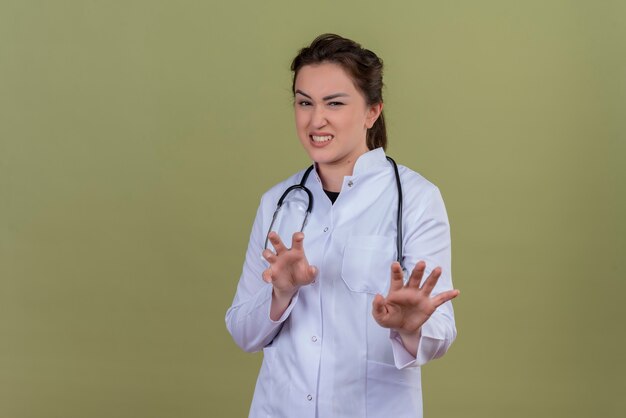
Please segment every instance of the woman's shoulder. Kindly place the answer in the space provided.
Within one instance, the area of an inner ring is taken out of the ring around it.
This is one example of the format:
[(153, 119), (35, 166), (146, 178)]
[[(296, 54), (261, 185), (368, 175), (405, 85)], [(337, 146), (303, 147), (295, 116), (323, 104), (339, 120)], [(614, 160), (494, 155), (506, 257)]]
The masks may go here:
[(445, 206), (441, 192), (437, 186), (421, 174), (406, 167), (398, 165), (403, 191), (403, 205), (407, 213), (423, 214), (428, 213), (434, 213), (433, 211), (445, 217)]
[(406, 188), (408, 193), (428, 194), (439, 193), (439, 190), (437, 186), (421, 174), (403, 165), (398, 164), (398, 169), (403, 187), (403, 189)]

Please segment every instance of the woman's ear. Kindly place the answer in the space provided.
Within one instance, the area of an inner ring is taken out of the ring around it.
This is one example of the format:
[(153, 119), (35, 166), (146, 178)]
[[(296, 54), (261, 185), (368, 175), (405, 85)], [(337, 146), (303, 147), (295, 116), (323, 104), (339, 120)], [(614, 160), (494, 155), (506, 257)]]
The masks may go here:
[(366, 117), (366, 128), (370, 130), (382, 112), (383, 106), (383, 102), (368, 106), (368, 109)]

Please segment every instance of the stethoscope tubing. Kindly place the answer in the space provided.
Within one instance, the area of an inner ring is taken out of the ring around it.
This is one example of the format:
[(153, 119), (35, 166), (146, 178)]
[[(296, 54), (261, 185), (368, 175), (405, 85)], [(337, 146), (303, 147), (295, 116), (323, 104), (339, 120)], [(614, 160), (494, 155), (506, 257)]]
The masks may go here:
[[(314, 199), (311, 191), (305, 185), (308, 178), (314, 167), (312, 164), (304, 173), (300, 183), (291, 186), (285, 190), (279, 199), (271, 221), (265, 241), (264, 248), (267, 248), (269, 237), (269, 233), (274, 225), (279, 211), (283, 204), (286, 197), (294, 190), (302, 190), (308, 195), (308, 203), (304, 220), (302, 225), (300, 231), (304, 230), (309, 214), (312, 212)], [(396, 243), (397, 253), (397, 260), (406, 276), (406, 270), (403, 264), (403, 231), (402, 227), (403, 205), (403, 192), (398, 167), (395, 160), (388, 156), (386, 157), (393, 167), (398, 194), (397, 215), (396, 219), (397, 229)]]

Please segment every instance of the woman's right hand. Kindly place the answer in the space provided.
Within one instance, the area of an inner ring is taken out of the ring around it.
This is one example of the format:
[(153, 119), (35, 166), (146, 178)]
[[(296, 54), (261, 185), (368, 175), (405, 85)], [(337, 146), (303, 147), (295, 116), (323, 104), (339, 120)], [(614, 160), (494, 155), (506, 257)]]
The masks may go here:
[(318, 272), (316, 267), (309, 265), (305, 255), (303, 246), (304, 234), (301, 232), (297, 232), (292, 236), (292, 248), (286, 247), (276, 232), (272, 231), (269, 235), (269, 239), (275, 249), (275, 253), (268, 249), (263, 250), (263, 257), (269, 262), (270, 266), (262, 274), (263, 280), (273, 285), (272, 303), (270, 317), (274, 321), (279, 319), (287, 308), (292, 298), (300, 287), (309, 284), (313, 282)]

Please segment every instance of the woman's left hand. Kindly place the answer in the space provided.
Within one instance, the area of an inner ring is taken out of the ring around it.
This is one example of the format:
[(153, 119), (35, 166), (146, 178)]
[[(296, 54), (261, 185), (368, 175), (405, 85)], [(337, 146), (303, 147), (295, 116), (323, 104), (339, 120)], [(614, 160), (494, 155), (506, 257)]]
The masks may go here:
[[(416, 338), (420, 329), (433, 313), (438, 306), (458, 296), (460, 292), (456, 289), (443, 292), (435, 296), (430, 296), (441, 274), (441, 267), (436, 267), (426, 279), (422, 287), (420, 285), (426, 266), (425, 262), (421, 261), (414, 268), (406, 285), (404, 283), (404, 275), (399, 262), (394, 262), (391, 267), (391, 281), (389, 293), (386, 298), (377, 293), (373, 301), (373, 317), (380, 326), (396, 330), (400, 335), (407, 346), (406, 338), (412, 336)], [(410, 347), (405, 347), (411, 351)]]

